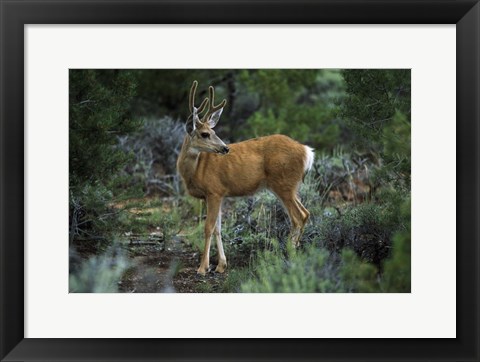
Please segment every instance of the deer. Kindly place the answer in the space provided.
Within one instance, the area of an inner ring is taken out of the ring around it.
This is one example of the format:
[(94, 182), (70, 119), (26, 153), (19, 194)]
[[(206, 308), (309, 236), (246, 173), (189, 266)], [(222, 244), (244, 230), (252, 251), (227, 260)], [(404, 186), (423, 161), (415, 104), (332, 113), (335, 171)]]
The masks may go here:
[(186, 122), (186, 134), (177, 161), (177, 168), (188, 194), (206, 202), (206, 216), (204, 228), (204, 250), (197, 273), (204, 276), (210, 269), (210, 248), (212, 235), (215, 236), (218, 254), (218, 263), (214, 272), (224, 273), (227, 267), (227, 262), (221, 236), (221, 209), (223, 198), (228, 197), (250, 196), (263, 189), (269, 189), (281, 202), (288, 215), (291, 226), (289, 238), (296, 249), (300, 244), (300, 239), (310, 214), (300, 201), (298, 190), (306, 174), (312, 167), (314, 160), (314, 150), (284, 135), (277, 134), (255, 138), (227, 145), (217, 136), (214, 130), (227, 103), (225, 99), (215, 106), (213, 85), (209, 87), (209, 96), (203, 100), (199, 107), (195, 107), (195, 95), (198, 83), (195, 79), (190, 89), (189, 98), (189, 116)]

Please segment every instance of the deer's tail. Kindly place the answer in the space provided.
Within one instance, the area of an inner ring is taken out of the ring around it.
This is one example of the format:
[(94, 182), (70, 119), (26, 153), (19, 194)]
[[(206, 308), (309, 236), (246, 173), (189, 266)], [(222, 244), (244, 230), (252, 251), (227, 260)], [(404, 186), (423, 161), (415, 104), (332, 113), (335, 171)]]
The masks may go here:
[(303, 146), (305, 147), (305, 151), (304, 170), (304, 174), (303, 178), (304, 180), (305, 176), (310, 169), (312, 168), (314, 160), (314, 149), (308, 146)]

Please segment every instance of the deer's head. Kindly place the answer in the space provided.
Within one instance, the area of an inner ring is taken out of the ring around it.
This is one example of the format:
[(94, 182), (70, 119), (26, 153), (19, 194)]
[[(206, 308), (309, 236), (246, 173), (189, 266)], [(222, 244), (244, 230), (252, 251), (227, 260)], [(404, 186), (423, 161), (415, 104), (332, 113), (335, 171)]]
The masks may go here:
[[(215, 133), (213, 129), (219, 121), (221, 114), (226, 103), (225, 99), (219, 104), (215, 106), (214, 103), (214, 89), (211, 85), (209, 88), (209, 98), (204, 99), (200, 106), (197, 108), (194, 104), (196, 88), (197, 88), (198, 82), (194, 81), (191, 88), (189, 98), (189, 107), (191, 114), (186, 123), (186, 130), (190, 138), (190, 147), (191, 147), (201, 152), (208, 152), (226, 154), (230, 151), (226, 145)], [(200, 118), (200, 114), (205, 111), (208, 104), (208, 108), (205, 114)]]

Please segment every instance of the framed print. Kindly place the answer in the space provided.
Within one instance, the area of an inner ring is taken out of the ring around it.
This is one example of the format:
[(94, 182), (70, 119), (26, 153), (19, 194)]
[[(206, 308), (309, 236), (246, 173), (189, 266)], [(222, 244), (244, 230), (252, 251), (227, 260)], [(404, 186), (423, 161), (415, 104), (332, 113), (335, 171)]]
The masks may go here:
[[(476, 1), (378, 1), (223, 2), (195, 1), (18, 2), (2, 0), (1, 93), (1, 360), (373, 360), (479, 360), (478, 274), (478, 165), (480, 4)], [(263, 188), (273, 191), (237, 201), (224, 201), (223, 196), (247, 196)], [(204, 179), (190, 173), (199, 167), (206, 170)]]

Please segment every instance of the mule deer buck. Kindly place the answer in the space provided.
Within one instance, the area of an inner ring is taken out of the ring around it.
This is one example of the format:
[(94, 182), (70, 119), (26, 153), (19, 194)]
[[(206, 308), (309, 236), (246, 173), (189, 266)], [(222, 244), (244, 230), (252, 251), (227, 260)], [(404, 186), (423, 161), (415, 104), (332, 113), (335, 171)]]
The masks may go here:
[[(225, 271), (227, 263), (221, 238), (221, 205), (224, 197), (253, 195), (256, 191), (265, 188), (271, 190), (283, 203), (291, 222), (290, 238), (295, 246), (299, 246), (299, 240), (309, 216), (308, 210), (302, 205), (297, 192), (305, 174), (312, 166), (314, 157), (313, 149), (299, 143), (284, 135), (273, 135), (252, 139), (227, 146), (215, 133), (214, 129), (226, 104), (226, 99), (214, 106), (214, 88), (209, 86), (209, 98), (204, 99), (197, 109), (194, 104), (195, 94), (198, 83), (194, 81), (189, 93), (189, 104), (190, 116), (187, 121), (186, 134), (177, 162), (177, 168), (190, 195), (206, 201), (207, 213), (204, 230), (205, 246), (200, 266), (196, 272), (204, 276), (209, 267), (209, 254), (212, 234), (215, 235), (219, 257), (218, 264), (215, 271), (221, 273)], [(200, 114), (206, 110), (201, 119)]]

